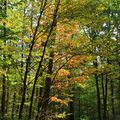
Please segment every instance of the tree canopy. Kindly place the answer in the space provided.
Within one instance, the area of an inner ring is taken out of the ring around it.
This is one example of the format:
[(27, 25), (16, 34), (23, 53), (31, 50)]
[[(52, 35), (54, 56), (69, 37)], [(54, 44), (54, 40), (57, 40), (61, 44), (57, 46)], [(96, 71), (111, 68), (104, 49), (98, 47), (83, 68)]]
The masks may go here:
[(0, 0), (0, 99), (1, 103), (0, 116), (0, 120), (119, 120), (120, 118), (120, 0)]

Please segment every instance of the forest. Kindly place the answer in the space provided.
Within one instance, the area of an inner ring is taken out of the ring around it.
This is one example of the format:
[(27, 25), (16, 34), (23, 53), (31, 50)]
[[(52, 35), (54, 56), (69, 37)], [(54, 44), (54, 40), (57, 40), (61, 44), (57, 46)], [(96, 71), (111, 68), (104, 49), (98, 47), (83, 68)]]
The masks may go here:
[(120, 0), (0, 0), (0, 120), (120, 120)]

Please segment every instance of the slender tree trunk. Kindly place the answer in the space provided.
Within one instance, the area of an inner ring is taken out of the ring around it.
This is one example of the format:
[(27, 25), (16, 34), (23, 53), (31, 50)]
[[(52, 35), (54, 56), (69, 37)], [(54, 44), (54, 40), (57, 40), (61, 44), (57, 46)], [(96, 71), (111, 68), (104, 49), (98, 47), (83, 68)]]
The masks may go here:
[(9, 99), (10, 95), (9, 97), (10, 88), (9, 85), (10, 87), (9, 81), (6, 81), (6, 108), (5, 113), (7, 114), (9, 111)]
[[(2, 118), (0, 119), (4, 120), (5, 118), (5, 107), (6, 93), (6, 79), (5, 75), (3, 75), (2, 82), (2, 92), (1, 105), (1, 116)], [(7, 24), (3, 23), (4, 27), (4, 45), (6, 45), (6, 38), (7, 34), (6, 25)], [(4, 15), (6, 19), (7, 11), (7, 1), (5, 0), (4, 3)], [(5, 56), (3, 52), (3, 60), (5, 60)], [(4, 63), (3, 68), (5, 71), (5, 65)]]
[[(102, 92), (103, 100), (105, 95), (104, 84), (104, 74), (102, 72), (101, 77), (101, 82), (102, 88)], [(104, 104), (104, 99), (103, 102)]]
[[(39, 88), (36, 88), (35, 91), (35, 98), (33, 103), (33, 107), (34, 109), (32, 115), (33, 113), (32, 117), (35, 118), (36, 118), (38, 105), (39, 97)], [(35, 111), (36, 111), (36, 112), (35, 113)]]
[[(80, 120), (81, 117), (81, 102), (80, 97), (79, 99), (79, 104), (78, 102), (79, 108), (79, 115), (78, 116)], [(79, 89), (79, 97), (81, 96), (80, 87)]]
[(107, 95), (108, 85), (108, 81), (107, 76), (106, 74), (105, 84), (105, 88), (104, 99), (103, 97), (104, 103), (103, 102), (104, 106), (104, 110), (103, 115), (103, 120), (107, 120)]
[[(116, 22), (115, 26), (117, 29), (117, 36), (116, 37), (118, 42), (120, 39), (120, 25), (118, 20), (116, 20)], [(119, 115), (120, 113), (120, 75), (118, 79), (119, 79), (118, 87), (118, 91), (119, 95), (118, 94), (119, 101), (118, 99), (119, 103)], [(120, 62), (118, 58), (118, 65), (119, 69), (118, 74), (120, 74)], [(117, 53), (119, 59), (119, 43), (117, 46), (117, 50), (118, 52)], [(117, 8), (118, 12), (118, 19), (120, 17), (120, 13), (118, 9)]]
[(69, 116), (69, 120), (74, 120), (74, 98), (72, 98), (72, 102), (71, 100), (69, 104), (69, 109), (70, 115)]
[[(47, 112), (47, 109), (49, 102), (50, 89), (51, 85), (51, 78), (52, 77), (48, 76), (46, 78), (44, 91), (43, 96), (43, 100), (41, 108), (41, 111), (40, 120), (45, 120), (46, 118), (47, 113), (46, 115)], [(48, 72), (46, 72), (50, 75), (52, 75), (53, 70), (52, 72), (53, 65), (53, 61), (54, 53), (52, 50), (50, 53), (50, 56), (48, 68)]]
[[(117, 79), (119, 79), (118, 88), (119, 86), (118, 90), (119, 96), (118, 95), (119, 99), (119, 115), (120, 113), (120, 77)], [(120, 73), (120, 61), (119, 63), (119, 75)]]
[(28, 115), (29, 119), (30, 120), (32, 116), (32, 110), (33, 100), (35, 89), (36, 83), (38, 78), (39, 72), (40, 74), (40, 69), (42, 66), (41, 67), (42, 63), (41, 61), (40, 67), (37, 72), (36, 75), (35, 80), (33, 86), (31, 97), (30, 105), (29, 112), (29, 117)]
[[(107, 120), (107, 117), (106, 117), (106, 111), (107, 111), (107, 86), (108, 86), (108, 81), (107, 78), (104, 80), (104, 76), (103, 73), (101, 74), (101, 80), (102, 80), (102, 94), (103, 94), (103, 120)], [(104, 84), (104, 81), (105, 81), (105, 84)], [(107, 76), (106, 77), (107, 77)]]
[[(42, 55), (40, 59), (39, 63), (35, 77), (34, 81), (33, 86), (32, 92), (30, 105), (29, 112), (29, 117), (28, 115), (29, 119), (31, 119), (32, 107), (34, 95), (35, 89), (36, 84), (39, 76), (40, 70), (42, 66), (42, 64), (46, 50), (48, 42), (53, 30), (56, 25), (56, 21), (58, 9), (59, 8), (60, 0), (58, 0), (58, 2), (54, 12), (53, 19), (50, 29), (49, 33), (45, 42), (43, 50)], [(44, 4), (43, 9), (43, 11), (46, 5), (47, 0), (46, 1)], [(50, 56), (52, 54), (51, 52)], [(49, 78), (50, 77), (46, 78), (49, 79)], [(47, 79), (46, 82), (48, 81)]]
[[(26, 79), (23, 84), (23, 92), (22, 90), (23, 94), (22, 92), (22, 98), (20, 108), (19, 115), (19, 119), (23, 118), (22, 117), (23, 108), (25, 100), (26, 88), (27, 87), (26, 84)], [(25, 79), (27, 78), (27, 74), (24, 76), (26, 76)]]
[[(22, 98), (20, 108), (19, 115), (19, 119), (23, 118), (22, 117), (23, 109), (25, 101), (26, 93), (26, 89), (27, 85), (26, 84), (29, 70), (31, 58), (32, 57), (32, 53), (36, 38), (36, 35), (38, 31), (39, 25), (40, 27), (40, 22), (42, 14), (46, 5), (47, 0), (45, 0), (45, 2), (43, 8), (41, 8), (40, 13), (37, 24), (34, 35), (33, 36), (33, 37), (30, 48), (28, 58), (26, 60), (26, 67), (23, 83), (23, 87)], [(30, 106), (30, 110), (31, 112), (31, 109), (32, 103)], [(29, 117), (31, 117), (31, 115), (29, 111)], [(31, 96), (31, 103), (33, 101)], [(32, 93), (32, 97), (33, 95), (34, 93)], [(35, 87), (35, 82), (34, 85)], [(34, 90), (32, 91), (34, 92)]]
[(11, 115), (11, 119), (14, 119), (15, 105), (16, 101), (16, 89), (14, 92), (12, 104), (12, 110)]
[(5, 75), (3, 75), (2, 86), (2, 93), (1, 106), (1, 114), (2, 120), (6, 119), (5, 118), (5, 103), (6, 89), (6, 82)]
[(79, 115), (78, 116), (80, 120), (81, 117), (81, 101), (79, 99)]
[[(99, 82), (97, 73), (95, 73), (95, 78), (96, 84), (97, 98), (97, 106), (98, 116), (98, 120), (102, 120), (101, 115), (101, 104), (100, 95)], [(95, 62), (93, 62), (93, 63), (96, 69), (97, 69), (98, 63), (97, 62), (97, 58)]]
[[(102, 72), (101, 76), (102, 84), (102, 88), (103, 102), (103, 120), (107, 120), (107, 114), (106, 116), (107, 108), (107, 96), (108, 82), (107, 76), (106, 74), (106, 78), (104, 81), (104, 76)], [(105, 83), (103, 82), (105, 81)]]
[(113, 80), (111, 80), (111, 98), (112, 110), (112, 120), (114, 120), (115, 109), (114, 106), (114, 87)]
[(40, 110), (42, 103), (42, 98), (43, 88), (41, 86), (39, 89), (39, 94), (38, 103), (38, 107), (37, 111), (36, 120), (38, 120), (39, 116)]
[(98, 115), (98, 119), (101, 120), (102, 120), (101, 115), (101, 103), (100, 96), (99, 83), (97, 74), (95, 74), (96, 87), (97, 93), (97, 105)]

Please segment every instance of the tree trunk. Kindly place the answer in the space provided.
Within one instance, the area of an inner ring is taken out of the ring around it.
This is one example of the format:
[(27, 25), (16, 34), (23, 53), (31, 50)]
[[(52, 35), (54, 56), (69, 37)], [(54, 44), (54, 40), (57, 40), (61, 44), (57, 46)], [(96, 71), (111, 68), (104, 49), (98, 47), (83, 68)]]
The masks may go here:
[(50, 53), (50, 56), (48, 68), (48, 72), (47, 73), (49, 74), (46, 78), (44, 90), (43, 96), (43, 100), (41, 108), (41, 111), (40, 120), (45, 120), (47, 114), (46, 113), (48, 112), (47, 109), (49, 102), (50, 89), (51, 85), (51, 79), (50, 75), (52, 75), (53, 61), (54, 53), (52, 50)]
[(37, 111), (36, 120), (38, 120), (40, 111), (41, 106), (42, 102), (42, 98), (43, 88), (41, 86), (39, 89), (39, 94), (38, 103), (38, 107)]
[(19, 119), (23, 118), (22, 117), (23, 109), (25, 100), (26, 90), (26, 86), (27, 88), (26, 84), (27, 74), (24, 76), (26, 76), (24, 81), (22, 94), (22, 98), (20, 108), (19, 115)]
[(9, 85), (10, 87), (9, 81), (6, 81), (6, 106), (5, 113), (7, 114), (9, 111), (9, 96), (10, 98), (9, 94), (10, 90)]
[[(2, 92), (1, 105), (1, 116), (2, 118), (0, 119), (4, 120), (5, 118), (5, 107), (6, 93), (6, 79), (5, 75), (3, 75), (2, 82)], [(7, 24), (3, 23), (4, 27), (3, 32), (4, 30), (4, 45), (6, 45), (6, 38), (7, 34), (6, 25)], [(5, 0), (4, 3), (4, 16), (6, 19), (7, 11), (7, 1)], [(4, 62), (3, 66), (3, 70), (5, 70), (6, 69), (5, 64)], [(3, 51), (3, 61), (5, 61), (5, 56)]]
[(100, 96), (99, 83), (97, 74), (95, 74), (96, 85), (97, 95), (97, 105), (98, 117), (99, 120), (103, 120), (101, 118), (101, 103)]
[(72, 97), (72, 101), (70, 101), (69, 106), (69, 111), (70, 109), (69, 113), (70, 111), (69, 120), (74, 120), (74, 101)]
[[(42, 52), (42, 56), (41, 56), (37, 70), (34, 81), (33, 86), (31, 98), (30, 106), (29, 110), (29, 114), (28, 118), (31, 119), (32, 107), (34, 94), (36, 83), (38, 79), (41, 67), (42, 67), (42, 64), (46, 50), (49, 40), (50, 37), (55, 26), (56, 26), (56, 21), (57, 23), (56, 19), (59, 6), (60, 2), (60, 0), (58, 0), (58, 2), (54, 12), (53, 19), (52, 23), (50, 27), (49, 33), (46, 40), (44, 44), (44, 47)], [(45, 86), (46, 84), (45, 89), (45, 91), (47, 86), (48, 88), (48, 93), (49, 91), (50, 87), (49, 89), (49, 84), (51, 84), (51, 77), (47, 77), (46, 80)], [(51, 70), (51, 65), (50, 64), (53, 64), (51, 59), (50, 58), (49, 63), (50, 63), (48, 68), (48, 74), (51, 74), (52, 68)], [(44, 5), (41, 12), (43, 12), (47, 2), (47, 0), (44, 2)], [(50, 57), (53, 53), (52, 51), (50, 54)], [(43, 97), (47, 96), (49, 95), (46, 95)], [(47, 104), (47, 100), (45, 100), (46, 102)]]
[[(101, 105), (100, 94), (99, 85), (98, 76), (96, 72), (95, 74), (95, 78), (96, 84), (97, 98), (97, 106), (98, 116), (98, 120), (102, 120), (101, 115)], [(93, 62), (95, 68), (97, 69), (98, 63), (97, 62), (97, 58), (95, 62)]]
[(114, 120), (115, 109), (114, 106), (114, 87), (113, 80), (111, 80), (111, 98), (112, 110), (112, 120)]
[(11, 119), (14, 119), (15, 105), (16, 101), (16, 89), (14, 92), (12, 104), (12, 110), (11, 115)]
[(104, 103), (104, 109), (103, 116), (103, 120), (107, 120), (107, 95), (108, 83), (107, 75), (106, 74), (105, 85), (105, 91), (103, 101), (104, 101), (103, 105)]
[(2, 93), (1, 106), (1, 114), (2, 120), (6, 119), (5, 118), (5, 103), (6, 89), (6, 80), (4, 75), (3, 74), (2, 87)]
[[(119, 115), (120, 113), (120, 77), (117, 79), (119, 79), (118, 88), (119, 86), (118, 91), (119, 97), (118, 95), (119, 99)], [(120, 61), (119, 63), (119, 75), (120, 73)]]

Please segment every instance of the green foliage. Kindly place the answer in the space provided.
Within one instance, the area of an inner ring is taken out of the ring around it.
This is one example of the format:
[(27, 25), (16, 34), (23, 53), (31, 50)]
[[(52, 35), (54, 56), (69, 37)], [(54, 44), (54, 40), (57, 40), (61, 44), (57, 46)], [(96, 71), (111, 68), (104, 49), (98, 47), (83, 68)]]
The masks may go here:
[[(32, 111), (31, 115), (33, 120), (38, 117), (38, 120), (42, 115), (49, 119), (55, 118), (62, 119), (72, 117), (76, 120), (95, 120), (99, 119), (97, 109), (97, 105), (100, 104), (101, 116), (104, 116), (105, 111), (106, 111), (108, 119), (113, 116), (119, 114), (120, 99), (119, 91), (120, 91), (120, 41), (119, 43), (120, 35), (120, 27), (120, 0), (61, 0), (56, 17), (55, 15), (58, 0), (48, 0), (44, 9), (44, 4), (45, 0), (41, 1), (37, 0), (1, 0), (0, 3), (0, 85), (1, 91), (0, 89), (1, 106), (0, 117), (6, 117), (6, 120), (17, 120), (20, 113), (20, 108), (23, 99), (23, 103), (22, 119), (30, 119), (27, 111)], [(2, 111), (2, 103), (4, 103), (4, 111)], [(30, 108), (31, 100), (32, 102), (32, 108)], [(53, 51), (54, 56), (50, 56)], [(112, 112), (114, 107), (115, 112)], [(97, 102), (99, 98), (100, 103)], [(98, 87), (96, 83), (96, 82), (98, 82)], [(23, 96), (25, 91), (25, 96)]]

